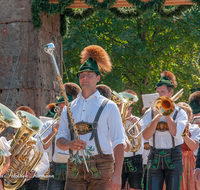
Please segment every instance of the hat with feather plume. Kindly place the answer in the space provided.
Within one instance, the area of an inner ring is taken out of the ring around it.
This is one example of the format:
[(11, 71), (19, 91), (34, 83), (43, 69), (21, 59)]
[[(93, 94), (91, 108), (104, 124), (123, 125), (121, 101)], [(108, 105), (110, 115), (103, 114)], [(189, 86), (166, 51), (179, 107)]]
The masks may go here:
[(163, 71), (161, 74), (161, 76), (160, 81), (156, 84), (155, 89), (158, 87), (162, 86), (166, 86), (174, 88), (178, 87), (177, 86), (176, 78), (172, 72), (168, 71)]
[(90, 71), (94, 72), (98, 75), (100, 75), (102, 73), (100, 72), (107, 73), (111, 72), (112, 66), (112, 64), (109, 56), (107, 52), (101, 47), (97, 45), (90, 45), (83, 49), (80, 56), (81, 58), (81, 65), (78, 72), (77, 71), (77, 76), (79, 76), (79, 73), (86, 71)]
[(48, 111), (45, 115), (47, 117), (55, 118), (54, 117), (56, 113), (55, 110), (55, 103), (51, 103), (47, 105), (46, 108)]
[(192, 93), (189, 98), (189, 105), (191, 106), (193, 113), (193, 114), (197, 114), (200, 113), (200, 91), (195, 91), (197, 92)]

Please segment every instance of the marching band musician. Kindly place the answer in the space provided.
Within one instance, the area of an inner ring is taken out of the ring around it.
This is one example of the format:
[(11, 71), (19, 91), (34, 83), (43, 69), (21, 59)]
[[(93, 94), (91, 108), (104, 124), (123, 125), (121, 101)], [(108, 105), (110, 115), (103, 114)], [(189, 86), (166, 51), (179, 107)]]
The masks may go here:
[[(28, 170), (26, 173), (26, 177), (27, 181), (18, 189), (20, 190), (35, 190), (39, 188), (39, 178), (45, 174), (49, 167), (49, 164), (48, 157), (47, 153), (43, 153), (43, 154), (40, 160), (36, 166), (33, 170), (29, 172)], [(22, 107), (18, 107), (15, 112), (21, 110), (21, 111), (25, 111), (35, 116), (36, 118), (36, 114), (35, 113), (30, 107), (26, 106), (20, 106)], [(35, 151), (31, 150), (29, 159), (30, 159), (34, 156), (34, 152)], [(38, 141), (38, 139), (34, 137), (32, 137), (28, 140), (33, 140)], [(15, 135), (18, 129), (14, 129)], [(38, 148), (35, 144), (35, 147), (38, 151)], [(13, 141), (11, 140), (8, 142), (10, 143)]]
[[(146, 190), (148, 188), (146, 187), (147, 181), (147, 164), (148, 156), (150, 152), (150, 148), (151, 148), (149, 144), (149, 141), (148, 141), (144, 139), (143, 138), (144, 142), (144, 147), (142, 155), (143, 163), (143, 170), (142, 185), (142, 190)], [(144, 114), (148, 108), (143, 107), (142, 110), (142, 114)]]
[[(156, 111), (157, 110), (151, 111), (145, 115), (142, 121), (143, 134), (144, 140), (148, 140), (151, 147), (147, 165), (148, 168), (147, 177), (148, 190), (162, 190), (164, 181), (165, 180), (167, 190), (176, 190), (180, 189), (181, 183), (181, 178), (183, 169), (181, 145), (183, 143), (183, 139), (181, 136), (184, 131), (185, 127), (187, 123), (188, 119), (186, 112), (175, 105), (175, 109), (170, 116), (163, 116)], [(168, 71), (161, 72), (161, 77), (160, 81), (156, 84), (155, 88), (157, 93), (159, 93), (159, 96), (165, 96), (171, 98), (174, 92), (173, 87), (174, 89), (177, 85), (176, 79), (174, 74)], [(158, 117), (152, 121), (151, 120), (156, 116)]]
[[(100, 95), (100, 94), (96, 88), (97, 81), (98, 83), (100, 79), (100, 70), (104, 72), (110, 72), (112, 65), (109, 57), (106, 51), (98, 45), (91, 45), (84, 49), (81, 54), (81, 65), (77, 74), (82, 91), (71, 104), (71, 109), (76, 127), (80, 136), (80, 139), (74, 139), (73, 129), (69, 130), (68, 125), (70, 120), (67, 116), (67, 107), (64, 107), (61, 117), (60, 127), (59, 128), (57, 138), (57, 146), (64, 151), (69, 149), (73, 151), (68, 162), (67, 169), (67, 177), (65, 190), (105, 190), (110, 188), (110, 190), (121, 188), (121, 172), (122, 168), (124, 147), (126, 146), (122, 122), (118, 109), (115, 103)], [(78, 163), (73, 162), (74, 156), (80, 154), (80, 158), (82, 156), (78, 150), (85, 150), (84, 153), (88, 153), (87, 152), (91, 146), (94, 151), (90, 153), (92, 154), (87, 162), (89, 173), (87, 171), (84, 162)], [(114, 151), (115, 163), (115, 168), (114, 166), (112, 154)], [(101, 113), (98, 111), (100, 107), (104, 108)]]
[[(56, 115), (55, 108), (56, 103), (51, 103), (46, 106), (47, 112), (45, 115), (45, 117), (41, 116), (40, 115), (40, 119), (44, 124), (47, 121), (52, 120), (55, 116)], [(50, 169), (50, 167), (47, 172), (46, 172), (44, 177), (40, 178), (39, 186), (39, 190), (46, 190), (47, 188), (48, 180), (47, 175), (49, 175)], [(49, 152), (47, 152), (48, 156), (49, 158)], [(41, 130), (43, 130), (42, 128)]]
[[(27, 180), (20, 188), (17, 189), (21, 190), (25, 190), (23, 189), (30, 190), (34, 190), (39, 188), (39, 176), (43, 176), (48, 169), (49, 165), (48, 158), (47, 154), (43, 154), (42, 157), (36, 166), (33, 170), (29, 172), (29, 171), (26, 172), (25, 176)], [(15, 112), (19, 110), (25, 111), (35, 116), (37, 115), (35, 113), (30, 107), (26, 106), (20, 106), (22, 107), (18, 107)], [(31, 150), (29, 159), (30, 159), (34, 156), (34, 152), (35, 151)], [(32, 137), (28, 140), (33, 140), (37, 141), (37, 139), (33, 137)], [(14, 130), (15, 134), (17, 131), (16, 127)], [(10, 144), (12, 141), (11, 139), (8, 143)], [(37, 146), (34, 147), (37, 149)]]
[[(55, 138), (52, 138), (57, 132), (59, 127), (59, 122), (55, 123), (54, 127), (50, 125), (54, 122), (53, 118), (52, 120), (45, 122), (44, 126), (42, 128), (41, 133), (45, 130), (50, 126), (51, 126), (46, 132), (42, 135), (43, 142), (45, 143), (49, 141), (46, 145), (43, 145), (39, 140), (37, 143), (38, 147), (41, 152), (48, 152), (49, 154), (49, 159), (51, 163), (50, 166), (50, 175), (54, 175), (54, 178), (49, 178), (48, 181), (47, 189), (50, 190), (60, 190), (64, 189), (65, 185), (66, 178), (66, 174), (68, 155), (68, 151), (64, 151), (58, 148), (55, 143)], [(67, 95), (69, 102), (76, 98), (76, 97), (81, 90), (79, 86), (77, 84), (73, 83), (65, 83), (64, 85)], [(58, 117), (60, 117), (62, 111), (65, 104), (63, 96), (61, 96), (56, 104), (59, 108)], [(52, 109), (50, 114), (50, 112), (49, 111), (47, 115), (52, 115), (53, 111)], [(50, 137), (51, 139), (49, 142)]]
[[(193, 152), (194, 150), (198, 149), (199, 145), (200, 130), (198, 126), (199, 125), (187, 123), (185, 131), (182, 135), (184, 142), (181, 146), (183, 157), (183, 171), (181, 183), (181, 190), (189, 190), (193, 189), (196, 190), (195, 185), (195, 181), (193, 177), (193, 174), (195, 166), (195, 158)], [(186, 103), (184, 102), (180, 102), (176, 104), (178, 106), (186, 112), (188, 116), (188, 120), (191, 121), (192, 117), (192, 110), (190, 106)]]
[[(191, 106), (193, 114), (193, 118), (197, 116), (200, 116), (200, 91), (195, 91), (197, 92), (192, 93), (189, 98), (189, 105)], [(196, 161), (196, 168), (194, 172), (194, 177), (195, 179), (198, 183), (195, 185), (199, 186), (200, 180), (200, 147), (199, 145)], [(200, 128), (200, 123), (198, 122), (197, 122), (199, 126)]]
[(4, 188), (4, 182), (3, 177), (4, 175), (10, 167), (10, 157), (11, 153), (9, 151), (10, 147), (9, 143), (6, 139), (6, 138), (2, 136), (1, 138), (0, 136), (0, 148), (4, 151), (6, 159), (5, 165), (3, 167), (0, 171), (0, 190), (3, 190)]
[[(124, 151), (124, 159), (122, 171), (122, 184), (121, 189), (124, 189), (126, 184), (127, 179), (130, 187), (130, 190), (139, 190), (141, 189), (142, 173), (142, 162), (143, 144), (143, 139), (141, 136), (143, 135), (140, 135), (141, 143), (140, 141), (141, 145), (140, 147), (137, 151), (133, 152), (129, 150), (128, 152)], [(131, 104), (128, 109), (128, 111), (126, 117), (127, 118), (125, 127), (127, 128), (124, 130), (128, 130), (129, 126), (130, 126), (136, 122), (139, 118), (131, 114), (133, 104)], [(125, 93), (129, 93), (135, 95), (133, 96), (137, 96), (137, 94), (133, 91), (129, 89), (124, 91)], [(140, 132), (141, 130), (141, 126), (139, 121), (138, 126)], [(133, 148), (132, 145), (131, 148)]]

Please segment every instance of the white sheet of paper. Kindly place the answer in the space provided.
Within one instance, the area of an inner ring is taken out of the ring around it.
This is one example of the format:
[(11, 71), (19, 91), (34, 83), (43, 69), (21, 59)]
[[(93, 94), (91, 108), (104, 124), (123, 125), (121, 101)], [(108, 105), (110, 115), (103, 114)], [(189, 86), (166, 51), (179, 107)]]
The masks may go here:
[(143, 104), (144, 108), (153, 107), (157, 98), (159, 97), (159, 94), (158, 93), (155, 93), (151, 94), (143, 94), (142, 96)]

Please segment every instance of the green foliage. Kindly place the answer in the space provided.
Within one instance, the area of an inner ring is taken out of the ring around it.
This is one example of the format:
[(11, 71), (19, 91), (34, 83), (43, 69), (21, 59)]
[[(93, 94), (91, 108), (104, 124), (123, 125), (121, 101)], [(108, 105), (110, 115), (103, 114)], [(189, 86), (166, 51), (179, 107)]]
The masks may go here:
[[(147, 2), (144, 2), (140, 0), (127, 0), (128, 3), (134, 5), (132, 6), (136, 8), (128, 8), (128, 10), (124, 8), (112, 8), (117, 2), (117, 0), (105, 0), (101, 3), (97, 0), (84, 0), (87, 5), (93, 7), (91, 8), (82, 10), (81, 12), (74, 9), (69, 9), (65, 7), (70, 7), (70, 5), (74, 3), (74, 0), (59, 0), (58, 4), (49, 3), (49, 0), (32, 0), (31, 6), (32, 18), (32, 22), (35, 29), (40, 29), (42, 25), (41, 16), (42, 12), (46, 14), (54, 15), (55, 14), (61, 14), (61, 35), (64, 35), (66, 32), (66, 28), (65, 17), (68, 17), (79, 20), (87, 19), (93, 16), (94, 12), (98, 12), (100, 10), (104, 10), (104, 11), (108, 10), (117, 17), (124, 19), (138, 18), (141, 14), (145, 14), (146, 12), (150, 10), (153, 12), (155, 12), (164, 18), (170, 18), (174, 16), (181, 16), (183, 11), (191, 7), (191, 6), (181, 6), (170, 7), (164, 8), (165, 0), (151, 0)], [(200, 0), (195, 0), (198, 5)]]
[(172, 19), (167, 19), (161, 18), (156, 12), (148, 11), (135, 19), (128, 19), (122, 20), (114, 15), (110, 15), (110, 11), (99, 11), (94, 13), (92, 17), (87, 20), (80, 21), (80, 20), (69, 19), (69, 31), (63, 39), (63, 49), (64, 63), (67, 69), (69, 78), (63, 78), (65, 83), (67, 80), (78, 83), (78, 79), (75, 75), (80, 65), (80, 54), (84, 47), (93, 44), (99, 45), (105, 49), (110, 56), (113, 63), (113, 68), (111, 74), (102, 76), (100, 83), (107, 85), (117, 92), (119, 92), (129, 88), (135, 91), (138, 95), (140, 100), (135, 106), (133, 111), (135, 115), (140, 115), (142, 106), (141, 95), (146, 93), (154, 93), (154, 86), (158, 81), (160, 77), (160, 73), (164, 70), (168, 70), (174, 73), (177, 78), (178, 86), (174, 93), (184, 87), (184, 94), (179, 101), (187, 101), (192, 88), (200, 87), (199, 82), (200, 82), (199, 75), (200, 71), (199, 58), (199, 53), (200, 30), (198, 27), (200, 23), (200, 12), (197, 5), (184, 12), (183, 17), (175, 17)]

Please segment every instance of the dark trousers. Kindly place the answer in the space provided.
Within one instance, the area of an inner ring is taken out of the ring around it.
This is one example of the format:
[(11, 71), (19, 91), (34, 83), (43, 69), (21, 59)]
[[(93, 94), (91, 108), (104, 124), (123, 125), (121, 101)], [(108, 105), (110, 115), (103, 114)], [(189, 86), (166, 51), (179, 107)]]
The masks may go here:
[(53, 178), (51, 177), (48, 179), (47, 190), (64, 190), (66, 180), (67, 164), (65, 163), (66, 164), (51, 162), (50, 165), (50, 176), (54, 176)]
[(149, 153), (147, 168), (148, 166), (147, 175), (148, 180), (147, 182), (148, 190), (162, 190), (164, 181), (165, 179), (166, 186), (166, 190), (180, 190), (182, 173), (183, 171), (182, 154), (181, 147), (177, 146), (173, 149), (159, 149), (151, 148), (150, 155)]
[(65, 190), (105, 190), (109, 189), (109, 186), (110, 180), (114, 171), (114, 163), (112, 155), (104, 155), (101, 157), (100, 155), (96, 155), (92, 157), (87, 161), (90, 172), (88, 173), (86, 170), (84, 163), (78, 164), (77, 165), (73, 162), (68, 161), (67, 170), (67, 178), (65, 188)]
[(39, 188), (39, 178), (31, 178), (31, 179), (25, 182), (22, 187), (21, 187), (17, 190), (38, 190)]
[(142, 190), (146, 190), (147, 189), (146, 184), (147, 186), (147, 165), (143, 165), (143, 172), (142, 185)]
[(134, 155), (136, 156), (129, 157), (125, 157), (124, 159), (122, 171), (122, 184), (121, 189), (124, 189), (125, 186), (126, 184), (127, 179), (130, 187), (130, 188), (137, 189), (141, 189), (142, 173), (143, 173), (142, 168), (142, 155)]
[(41, 179), (40, 178), (39, 186), (39, 190), (46, 190), (47, 188), (48, 179), (45, 180)]

